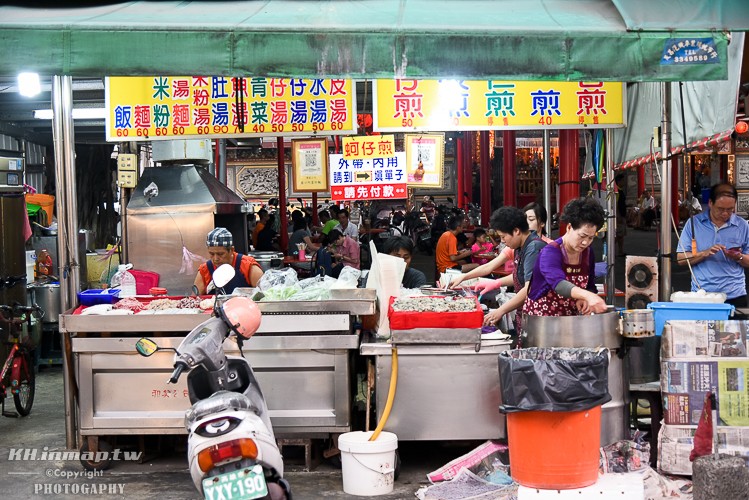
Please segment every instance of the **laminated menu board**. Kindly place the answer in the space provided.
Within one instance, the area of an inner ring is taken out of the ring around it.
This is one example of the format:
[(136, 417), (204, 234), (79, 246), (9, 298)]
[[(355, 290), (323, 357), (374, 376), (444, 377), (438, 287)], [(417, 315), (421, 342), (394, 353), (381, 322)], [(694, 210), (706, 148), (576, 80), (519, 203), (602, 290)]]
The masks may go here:
[(749, 322), (727, 320), (723, 321), (703, 320), (676, 320), (667, 322), (663, 330), (661, 356), (663, 360), (684, 359), (747, 358), (747, 333)]
[(705, 393), (712, 391), (717, 395), (718, 413), (718, 426), (749, 426), (749, 359), (732, 359), (734, 360), (686, 361), (662, 361), (661, 388), (663, 399), (664, 422), (669, 425), (697, 425), (703, 408)]

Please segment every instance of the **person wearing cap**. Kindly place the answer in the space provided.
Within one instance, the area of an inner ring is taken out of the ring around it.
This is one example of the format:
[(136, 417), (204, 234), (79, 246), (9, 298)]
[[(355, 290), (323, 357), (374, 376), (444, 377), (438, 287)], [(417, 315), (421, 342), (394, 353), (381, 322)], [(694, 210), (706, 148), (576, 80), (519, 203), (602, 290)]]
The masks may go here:
[(246, 287), (255, 287), (258, 283), (263, 274), (263, 270), (254, 258), (236, 252), (233, 245), (233, 236), (226, 228), (218, 227), (208, 233), (206, 241), (210, 260), (200, 266), (194, 282), (200, 295), (206, 294), (207, 286), (212, 281), (213, 271), (223, 264), (231, 264), (235, 270), (235, 277), (223, 288), (227, 294), (231, 294), (235, 288)]
[(691, 291), (702, 289), (708, 292), (721, 292), (726, 294), (726, 303), (742, 308), (747, 306), (747, 298), (745, 270), (749, 265), (749, 223), (735, 214), (738, 192), (732, 184), (720, 183), (711, 187), (707, 210), (692, 217), (686, 222), (677, 247), (677, 262), (682, 266), (690, 265), (693, 275)]

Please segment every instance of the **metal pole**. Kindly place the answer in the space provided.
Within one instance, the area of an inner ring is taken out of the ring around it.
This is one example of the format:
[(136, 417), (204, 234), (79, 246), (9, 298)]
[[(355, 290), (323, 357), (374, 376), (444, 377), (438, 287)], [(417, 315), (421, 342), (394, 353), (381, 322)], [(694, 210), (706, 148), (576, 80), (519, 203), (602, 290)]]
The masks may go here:
[(279, 241), (282, 252), (287, 253), (289, 235), (288, 234), (288, 220), (286, 208), (286, 204), (287, 200), (286, 195), (285, 155), (284, 146), (284, 138), (280, 135), (277, 139), (278, 159), (278, 172), (279, 200), (278, 215), (280, 218)]
[(608, 304), (613, 305), (615, 297), (615, 267), (614, 265), (617, 223), (616, 212), (617, 208), (613, 165), (614, 167), (613, 150), (613, 135), (610, 129), (605, 131), (606, 169), (607, 205), (608, 217), (608, 229), (606, 234), (607, 248), (606, 263), (607, 261), (606, 288), (606, 300)]
[[(550, 136), (550, 132), (547, 128), (543, 134), (544, 163), (543, 178), (543, 204), (547, 211), (547, 214), (551, 214), (551, 155)], [(549, 229), (551, 227), (550, 221), (547, 221)]]
[(660, 234), (661, 244), (660, 267), (660, 289), (659, 300), (665, 302), (670, 300), (671, 286), (671, 256), (672, 244), (670, 229), (670, 212), (672, 195), (671, 188), (672, 165), (670, 160), (671, 138), (670, 122), (671, 118), (671, 98), (672, 90), (670, 81), (661, 83), (662, 93), (661, 150), (661, 203)]
[(491, 214), (491, 170), (489, 148), (489, 131), (481, 131), (479, 140), (480, 148), (480, 168), (479, 173), (481, 216), (481, 221), (485, 226), (488, 222)]
[(226, 139), (218, 139), (219, 147), (219, 155), (218, 176), (219, 182), (226, 186), (227, 184), (227, 175), (226, 152)]
[[(66, 311), (70, 308), (71, 277), (77, 274), (77, 268), (68, 276), (66, 271), (70, 258), (70, 251), (74, 250), (66, 244), (70, 228), (68, 222), (69, 217), (75, 219), (77, 212), (75, 200), (75, 173), (73, 169), (73, 186), (66, 185), (69, 180), (66, 163), (74, 158), (74, 141), (72, 129), (72, 87), (70, 77), (53, 76), (51, 97), (53, 113), (53, 140), (55, 160), (56, 200), (58, 219), (58, 273), (60, 281), (61, 310)], [(70, 363), (67, 333), (63, 333), (63, 344), (65, 348), (63, 359), (64, 404), (66, 435), (66, 448), (76, 448), (74, 393), (73, 386), (73, 368)], [(71, 211), (70, 202), (71, 190), (73, 194), (72, 209), (72, 216), (67, 213)], [(77, 253), (77, 239), (73, 238), (76, 244), (75, 250)]]
[(503, 206), (517, 206), (517, 200), (516, 149), (516, 131), (503, 131)]

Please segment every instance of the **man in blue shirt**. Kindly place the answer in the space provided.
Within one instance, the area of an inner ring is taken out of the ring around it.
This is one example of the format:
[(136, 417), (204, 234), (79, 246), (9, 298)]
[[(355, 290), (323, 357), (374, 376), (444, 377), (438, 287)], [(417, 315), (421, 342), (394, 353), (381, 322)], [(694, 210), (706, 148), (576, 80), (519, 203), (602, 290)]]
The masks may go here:
[(692, 292), (701, 288), (708, 292), (722, 292), (727, 294), (727, 303), (740, 307), (747, 307), (747, 295), (744, 268), (749, 267), (749, 223), (735, 214), (737, 192), (734, 186), (726, 183), (721, 183), (713, 186), (710, 191), (708, 210), (692, 217), (685, 225), (678, 246), (678, 264), (683, 265), (690, 264), (693, 271)]

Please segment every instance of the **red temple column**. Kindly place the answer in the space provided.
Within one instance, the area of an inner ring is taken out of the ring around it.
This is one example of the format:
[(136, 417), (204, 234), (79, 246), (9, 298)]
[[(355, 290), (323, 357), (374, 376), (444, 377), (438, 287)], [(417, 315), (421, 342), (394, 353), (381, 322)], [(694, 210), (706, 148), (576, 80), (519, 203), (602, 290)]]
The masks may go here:
[(637, 192), (638, 198), (646, 188), (645, 179), (645, 169), (644, 165), (642, 165), (637, 167), (637, 171), (638, 187)]
[(278, 173), (279, 195), (279, 201), (278, 214), (280, 218), (280, 244), (281, 250), (286, 253), (288, 245), (288, 220), (286, 206), (287, 201), (286, 194), (286, 181), (285, 168), (284, 145), (284, 141), (283, 137), (277, 137), (278, 159)]
[(468, 203), (473, 202), (473, 180), (472, 176), (473, 168), (473, 153), (472, 149), (474, 141), (474, 132), (466, 132), (463, 141), (463, 160), (464, 164), (463, 171), (464, 176), (463, 180), (464, 202), (465, 204), (463, 208), (466, 208)]
[[(679, 221), (679, 181), (678, 183), (679, 175), (679, 156), (675, 156), (672, 158), (671, 192), (671, 211), (673, 218), (678, 227)], [(661, 217), (664, 216), (662, 209), (661, 211)]]
[(503, 206), (517, 206), (517, 182), (516, 159), (516, 131), (503, 131)]
[(465, 169), (464, 161), (463, 146), (464, 138), (456, 138), (455, 143), (456, 172), (457, 180), (457, 203), (458, 207), (465, 207), (466, 204), (464, 194), (464, 167)]
[[(579, 134), (578, 130), (559, 130), (559, 182), (560, 188), (559, 203), (560, 211), (563, 209), (567, 202), (580, 196), (580, 177), (581, 179), (579, 164)], [(559, 228), (561, 237), (566, 231), (566, 225), (560, 221)]]
[(491, 213), (491, 179), (490, 148), (489, 131), (480, 131), (480, 192), (481, 220), (485, 225), (489, 220)]

